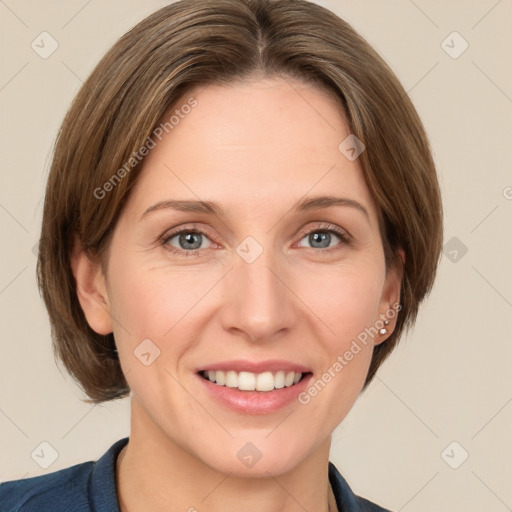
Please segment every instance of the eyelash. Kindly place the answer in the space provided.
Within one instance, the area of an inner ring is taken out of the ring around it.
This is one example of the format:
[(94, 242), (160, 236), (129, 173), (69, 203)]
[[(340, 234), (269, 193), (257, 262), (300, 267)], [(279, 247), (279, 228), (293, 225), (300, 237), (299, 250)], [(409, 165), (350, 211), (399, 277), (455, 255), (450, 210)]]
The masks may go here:
[[(173, 246), (168, 245), (168, 242), (174, 237), (183, 233), (192, 233), (204, 235), (208, 238), (208, 234), (204, 231), (194, 225), (191, 227), (178, 230), (167, 233), (160, 239), (159, 243), (172, 253), (188, 257), (189, 256), (199, 256), (201, 249), (187, 251), (179, 249)], [(341, 241), (341, 243), (331, 248), (318, 249), (317, 252), (320, 252), (324, 254), (339, 250), (341, 244), (349, 245), (352, 243), (348, 234), (335, 226), (328, 224), (323, 224), (307, 231), (300, 233), (299, 241), (305, 237), (313, 233), (320, 232), (335, 234)]]

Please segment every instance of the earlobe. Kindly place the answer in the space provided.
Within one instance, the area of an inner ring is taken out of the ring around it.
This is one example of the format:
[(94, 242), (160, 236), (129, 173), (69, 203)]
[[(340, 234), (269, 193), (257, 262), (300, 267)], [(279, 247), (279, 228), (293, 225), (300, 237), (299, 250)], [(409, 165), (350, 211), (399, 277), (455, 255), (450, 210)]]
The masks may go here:
[(76, 285), (76, 290), (77, 296), (90, 328), (99, 334), (106, 335), (113, 331), (107, 290), (104, 276), (99, 262), (91, 259), (85, 252), (77, 235), (75, 234), (73, 248), (70, 255), (70, 261)]
[(400, 302), (400, 296), (403, 274), (403, 270), (405, 262), (405, 253), (401, 247), (397, 251), (400, 262), (388, 270), (382, 292), (380, 306), (380, 320), (382, 323), (382, 327), (379, 327), (379, 332), (376, 337), (374, 345), (377, 345), (385, 341), (392, 333), (396, 324), (396, 318), (399, 313), (398, 306)]

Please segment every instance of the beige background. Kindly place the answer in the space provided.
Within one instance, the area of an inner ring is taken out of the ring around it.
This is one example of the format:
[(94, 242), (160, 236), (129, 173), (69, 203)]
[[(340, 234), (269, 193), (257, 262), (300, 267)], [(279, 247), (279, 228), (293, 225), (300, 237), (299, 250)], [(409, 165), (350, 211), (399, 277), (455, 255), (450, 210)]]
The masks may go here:
[[(325, 0), (317, 2), (335, 11), (368, 39), (396, 72), (417, 107), (431, 139), (441, 181), (445, 207), (445, 250), (435, 290), (424, 306), (414, 331), (406, 338), (333, 436), (331, 459), (357, 492), (395, 511), (497, 512), (512, 510), (512, 385), (511, 360), (512, 257), (511, 216), (512, 205), (511, 144), (512, 120), (511, 1)], [(0, 480), (35, 476), (98, 457), (116, 440), (129, 434), (129, 400), (93, 407), (80, 402), (81, 393), (65, 372), (54, 365), (47, 314), (36, 288), (34, 246), (38, 242), (44, 186), (56, 132), (64, 114), (81, 83), (108, 48), (130, 27), (167, 2), (152, 0), (0, 1), (2, 69), (0, 78), (1, 134), (0, 224), (1, 230), (0, 302), (2, 342), (0, 412)], [(40, 468), (30, 456), (43, 440), (53, 445), (59, 456), (47, 470)], [(48, 31), (60, 47), (44, 60), (30, 46), (42, 31)], [(463, 41), (455, 36), (442, 43), (455, 30), (470, 46), (456, 59), (445, 53), (461, 51)], [(457, 469), (450, 468), (461, 461), (466, 450), (470, 457)], [(461, 244), (468, 248), (462, 255)]]

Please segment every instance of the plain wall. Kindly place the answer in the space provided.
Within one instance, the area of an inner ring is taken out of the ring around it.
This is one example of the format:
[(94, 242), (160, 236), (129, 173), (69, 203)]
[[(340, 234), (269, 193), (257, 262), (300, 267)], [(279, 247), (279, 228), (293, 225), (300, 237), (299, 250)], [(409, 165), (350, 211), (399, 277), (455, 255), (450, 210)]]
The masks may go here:
[[(511, 1), (325, 0), (320, 2), (353, 25), (388, 62), (410, 95), (429, 133), (441, 183), (445, 210), (445, 250), (435, 288), (422, 309), (414, 330), (406, 336), (333, 436), (331, 458), (354, 491), (393, 510), (453, 512), (503, 511), (512, 509), (512, 427), (512, 374), (511, 370), (512, 252), (511, 221), (512, 199), (512, 98), (511, 33), (512, 5)], [(1, 229), (0, 301), (2, 342), (0, 368), (0, 480), (30, 477), (98, 458), (114, 441), (129, 434), (129, 399), (96, 406), (84, 404), (79, 387), (54, 363), (47, 314), (36, 287), (34, 246), (38, 243), (45, 183), (57, 129), (78, 88), (106, 51), (123, 33), (166, 2), (151, 0), (129, 0), (46, 2), (14, 0), (0, 3), (2, 68), (0, 81), (1, 147), (0, 225)], [(58, 451), (58, 459), (45, 471), (34, 462), (30, 454), (45, 440)], [(44, 60), (30, 46), (44, 30), (58, 42), (58, 49)], [(465, 39), (469, 46), (459, 57), (453, 58), (463, 47)]]

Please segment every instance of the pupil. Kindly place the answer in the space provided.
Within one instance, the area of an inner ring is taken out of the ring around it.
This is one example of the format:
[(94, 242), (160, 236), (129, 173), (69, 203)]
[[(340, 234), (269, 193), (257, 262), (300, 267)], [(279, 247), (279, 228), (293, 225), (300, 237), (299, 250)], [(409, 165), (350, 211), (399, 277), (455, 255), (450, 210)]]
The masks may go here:
[[(183, 248), (190, 249), (197, 249), (201, 246), (201, 242), (199, 239), (201, 235), (200, 233), (186, 233), (188, 234), (184, 234), (180, 235), (180, 244), (181, 244)], [(193, 247), (187, 246), (187, 244), (191, 244), (193, 245), (194, 243), (198, 245)]]
[(322, 245), (321, 246), (320, 248), (325, 248), (329, 246), (330, 242), (330, 234), (325, 232), (321, 233), (314, 233), (310, 235), (310, 242), (313, 247), (319, 247), (314, 245), (319, 241), (320, 241), (320, 243), (328, 241)]

